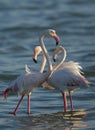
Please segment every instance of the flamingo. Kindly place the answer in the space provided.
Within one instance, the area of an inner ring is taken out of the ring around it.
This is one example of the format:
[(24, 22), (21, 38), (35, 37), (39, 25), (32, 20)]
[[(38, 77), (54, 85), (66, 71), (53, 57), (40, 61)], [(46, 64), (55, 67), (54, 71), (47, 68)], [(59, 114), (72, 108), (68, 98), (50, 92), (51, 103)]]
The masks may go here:
[[(57, 46), (59, 47), (55, 47), (57, 48), (55, 49), (53, 57), (53, 58), (55, 62), (58, 53), (62, 52), (63, 54), (63, 56), (59, 63), (55, 66), (55, 70), (57, 70), (50, 74), (50, 75), (48, 79), (48, 84), (49, 84), (56, 88), (61, 89), (59, 90), (63, 93), (64, 91), (68, 91), (70, 96), (71, 111), (73, 111), (72, 95), (72, 92), (76, 89), (86, 87), (88, 87), (90, 83), (82, 74), (84, 73), (81, 71), (82, 67), (78, 64), (80, 63), (72, 61), (66, 62), (64, 62), (64, 61), (66, 57), (66, 52), (65, 48), (61, 47), (63, 46)], [(66, 110), (67, 112), (67, 108), (65, 108)]]
[[(50, 76), (49, 77), (48, 81), (46, 83), (46, 81), (41, 85), (45, 88), (50, 89), (60, 89), (60, 90), (62, 93), (64, 104), (64, 111), (66, 112), (68, 108), (66, 96), (66, 92), (64, 91), (69, 91), (70, 98), (71, 110), (71, 111), (73, 110), (72, 97), (72, 92), (74, 89), (81, 88), (81, 86), (88, 86), (89, 84), (89, 83), (85, 77), (81, 74), (82, 72), (81, 70), (82, 68), (79, 64), (78, 62), (68, 61), (70, 62), (64, 62), (64, 61), (66, 57), (66, 52), (65, 48), (61, 47), (63, 46), (57, 46), (55, 50), (53, 56), (54, 61), (56, 60), (58, 53), (62, 52), (63, 54), (63, 56), (61, 60), (56, 64), (58, 65), (53, 66), (53, 69)], [(40, 48), (40, 50), (37, 54), (35, 50), (35, 54), (36, 53), (34, 58), (32, 59), (37, 62), (37, 58), (38, 54), (42, 51)], [(44, 59), (45, 59), (44, 55), (43, 58)]]
[(40, 41), (40, 46), (41, 46), (47, 61), (49, 69), (49, 71), (44, 73), (38, 72), (33, 72), (29, 71), (29, 70), (26, 66), (26, 72), (18, 77), (16, 78), (18, 79), (14, 80), (12, 84), (2, 93), (2, 96), (5, 100), (6, 98), (8, 93), (13, 92), (17, 92), (20, 96), (21, 94), (21, 97), (13, 113), (15, 116), (16, 114), (16, 113), (18, 109), (18, 108), (22, 101), (24, 96), (27, 95), (28, 97), (28, 115), (30, 115), (30, 97), (31, 91), (38, 87), (47, 79), (50, 74), (52, 67), (52, 65), (51, 65), (49, 57), (43, 41), (44, 37), (44, 36), (48, 36), (48, 35), (56, 40), (56, 44), (58, 44), (59, 40), (59, 39), (58, 35), (57, 35), (55, 30), (51, 29), (49, 29), (49, 30), (45, 32), (41, 35), (39, 39)]

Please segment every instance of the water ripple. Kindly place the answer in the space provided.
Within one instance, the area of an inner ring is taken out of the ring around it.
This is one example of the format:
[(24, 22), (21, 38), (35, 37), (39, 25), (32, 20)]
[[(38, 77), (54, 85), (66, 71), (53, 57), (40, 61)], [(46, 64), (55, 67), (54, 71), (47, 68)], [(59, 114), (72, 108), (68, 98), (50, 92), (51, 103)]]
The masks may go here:
[[(67, 52), (67, 56), (66, 61), (72, 60), (76, 62), (79, 62), (83, 69), (84, 74), (89, 81), (94, 83), (95, 79), (95, 52), (94, 54), (95, 46), (95, 0), (85, 0), (87, 1), (79, 0), (63, 0), (65, 1), (60, 0), (50, 1), (50, 0), (42, 2), (38, 0), (23, 0), (23, 2), (18, 0), (4, 0), (0, 2), (0, 89), (0, 96), (2, 93), (10, 84), (15, 78), (25, 71), (25, 66), (26, 62), (30, 66), (31, 70), (35, 71), (39, 69), (40, 66), (41, 56), (39, 56), (38, 63), (36, 66), (32, 61), (33, 50), (36, 45), (39, 45), (39, 35), (47, 29), (51, 28), (55, 29), (60, 37), (60, 44), (66, 48)], [(27, 99), (27, 95), (24, 99), (21, 105), (16, 117), (10, 114), (14, 109), (20, 97), (17, 97), (16, 94), (9, 94), (7, 101), (2, 100), (1, 96), (0, 99), (0, 129), (5, 130), (11, 130), (16, 129), (20, 130), (25, 129), (41, 130), (48, 129), (55, 129), (53, 130), (62, 129), (79, 129), (81, 128), (85, 130), (95, 129), (95, 120), (94, 116), (95, 114), (94, 109), (95, 111), (94, 94), (95, 88), (92, 86), (88, 88), (79, 90), (73, 93), (73, 101), (75, 110), (79, 109), (83, 109), (89, 113), (81, 118), (74, 118), (64, 119), (62, 115), (63, 111), (63, 101), (62, 96), (59, 90), (53, 90), (53, 91), (42, 89), (40, 85), (37, 90), (32, 92), (31, 99), (31, 116), (27, 118), (27, 104), (26, 106)], [(55, 45), (54, 40), (50, 39), (45, 39), (48, 44), (47, 48), (51, 55)], [(67, 93), (68, 105), (70, 105), (69, 100), (69, 96)]]

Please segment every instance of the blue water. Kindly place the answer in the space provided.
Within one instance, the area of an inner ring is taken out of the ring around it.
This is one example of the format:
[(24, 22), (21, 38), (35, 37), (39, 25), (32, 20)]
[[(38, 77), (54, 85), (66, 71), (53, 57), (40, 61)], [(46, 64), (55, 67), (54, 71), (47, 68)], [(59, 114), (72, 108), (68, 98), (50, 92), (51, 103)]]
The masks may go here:
[[(38, 70), (40, 65), (41, 57), (39, 57), (37, 66), (32, 60), (34, 46), (39, 45), (39, 36), (46, 30), (51, 28), (55, 29), (60, 37), (60, 45), (64, 46), (67, 51), (67, 57), (66, 61), (72, 60), (79, 62), (82, 67), (83, 67), (83, 71), (87, 79), (91, 82), (95, 83), (95, 1), (93, 0), (50, 0), (46, 1), (34, 0), (0, 0), (0, 130), (27, 130), (59, 130), (57, 129), (64, 130), (81, 130), (79, 129), (86, 130), (95, 130), (95, 87), (94, 85), (86, 89), (80, 89), (73, 93), (73, 98), (74, 110), (78, 111), (82, 110), (86, 112), (86, 114), (82, 116), (78, 116), (67, 118), (63, 117), (62, 112), (63, 114), (63, 103), (61, 93), (57, 90), (47, 90), (40, 87), (36, 90), (32, 92), (31, 99), (31, 114), (29, 118), (27, 115), (27, 97), (25, 97), (17, 113), (17, 116), (13, 116), (11, 113), (14, 109), (20, 97), (16, 94), (12, 94), (8, 96), (7, 100), (3, 100), (1, 95), (3, 91), (7, 88), (14, 79), (25, 71), (24, 67), (27, 63), (33, 71)], [(47, 37), (46, 42), (48, 43), (47, 48), (51, 55), (55, 44), (53, 40)]]

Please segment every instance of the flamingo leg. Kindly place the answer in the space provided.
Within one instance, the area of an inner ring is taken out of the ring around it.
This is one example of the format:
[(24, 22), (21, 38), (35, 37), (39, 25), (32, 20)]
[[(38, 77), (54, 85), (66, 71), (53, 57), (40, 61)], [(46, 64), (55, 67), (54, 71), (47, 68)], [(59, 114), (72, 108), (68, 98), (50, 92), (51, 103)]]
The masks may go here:
[(72, 96), (72, 91), (69, 91), (70, 103), (71, 111), (73, 111), (73, 107)]
[(67, 100), (66, 96), (66, 92), (62, 92), (63, 99), (64, 103), (64, 111), (66, 112), (68, 109)]
[(30, 95), (28, 95), (28, 117), (30, 114)]
[(15, 116), (17, 111), (17, 110), (23, 99), (24, 95), (23, 94), (19, 101), (13, 113)]

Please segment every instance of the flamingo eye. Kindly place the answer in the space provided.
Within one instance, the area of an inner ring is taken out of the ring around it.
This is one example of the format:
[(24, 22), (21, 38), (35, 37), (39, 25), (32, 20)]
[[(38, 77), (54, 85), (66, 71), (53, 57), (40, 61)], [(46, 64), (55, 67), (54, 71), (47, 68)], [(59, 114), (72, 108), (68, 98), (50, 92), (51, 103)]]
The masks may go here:
[(54, 35), (57, 33), (55, 31), (51, 31), (51, 34)]
[(56, 33), (56, 31), (54, 30), (50, 30), (49, 32), (51, 36), (54, 36)]

